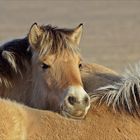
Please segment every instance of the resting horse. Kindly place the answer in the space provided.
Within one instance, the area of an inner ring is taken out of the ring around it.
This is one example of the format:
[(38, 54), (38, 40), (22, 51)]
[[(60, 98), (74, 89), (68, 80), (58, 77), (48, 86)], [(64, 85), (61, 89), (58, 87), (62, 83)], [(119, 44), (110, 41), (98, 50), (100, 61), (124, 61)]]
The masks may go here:
[[(0, 52), (0, 66), (0, 80), (2, 84), (1, 89), (1, 97), (7, 97), (31, 106), (44, 109), (56, 110), (60, 104), (62, 99), (62, 113), (67, 116), (75, 118), (83, 118), (86, 114), (89, 107), (89, 103), (88, 95), (86, 99), (86, 93), (92, 93), (91, 97), (95, 100), (99, 100), (100, 103), (105, 102), (107, 105), (112, 107), (116, 110), (123, 110), (128, 112), (133, 115), (137, 114), (139, 117), (139, 100), (140, 102), (139, 89), (140, 89), (139, 84), (140, 77), (139, 72), (140, 66), (138, 65), (130, 71), (128, 69), (125, 75), (120, 75), (112, 70), (96, 64), (85, 64), (81, 61), (77, 61), (81, 58), (79, 58), (78, 48), (75, 48), (73, 42), (78, 45), (81, 37), (82, 28), (80, 24), (77, 28), (71, 30), (54, 28), (50, 26), (41, 26), (41, 27), (36, 24), (34, 24), (31, 28), (28, 36), (23, 39), (14, 40), (3, 45)], [(82, 84), (83, 83), (84, 88), (86, 92), (81, 88), (80, 92), (75, 89), (67, 87), (68, 89), (67, 93), (63, 98), (64, 92), (61, 87), (62, 86), (64, 90), (66, 84), (71, 85), (75, 84), (75, 80)], [(75, 73), (71, 72), (69, 67), (67, 72), (72, 74), (65, 73), (63, 68), (66, 60), (71, 64), (67, 66), (74, 67)], [(57, 63), (61, 64), (61, 67), (57, 66), (56, 64), (50, 67), (53, 57), (49, 54), (54, 53), (56, 58), (58, 59)], [(51, 91), (44, 94), (44, 81), (48, 88), (46, 91)], [(37, 53), (40, 57), (40, 55), (45, 55), (44, 60), (39, 57), (36, 57)], [(43, 80), (41, 76), (45, 73), (47, 79)], [(42, 66), (43, 71), (41, 74), (40, 65)], [(57, 57), (61, 55), (64, 56), (60, 59)], [(60, 71), (59, 75), (55, 70)], [(63, 51), (68, 51), (68, 55)], [(79, 99), (81, 102), (78, 104), (77, 102)], [(30, 50), (30, 44), (33, 51)], [(37, 58), (42, 60), (33, 60)], [(69, 60), (67, 60), (67, 56), (69, 56)], [(43, 92), (41, 90), (43, 84)], [(61, 81), (58, 80), (61, 76)], [(73, 46), (66, 46), (65, 44)], [(62, 85), (60, 87), (59, 81)], [(79, 98), (85, 98), (81, 100)], [(57, 88), (54, 89), (55, 85)], [(71, 80), (71, 76), (73, 76)], [(62, 81), (65, 80), (64, 83)], [(70, 92), (74, 92), (74, 94)]]
[(77, 27), (73, 29), (60, 29), (49, 25), (45, 26), (40, 26), (35, 23), (32, 26), (27, 37), (20, 39), (14, 40), (5, 44), (1, 46), (0, 55), (0, 79), (1, 85), (0, 96), (5, 98), (9, 98), (23, 103), (32, 107), (56, 111), (60, 111), (63, 115), (74, 118), (84, 118), (90, 106), (90, 101), (89, 96), (84, 89), (80, 73), (81, 63), (81, 57), (79, 51), (79, 47), (80, 40), (82, 33), (82, 23)]
[[(135, 101), (133, 101), (135, 96), (133, 95), (133, 98), (129, 98), (130, 94), (135, 94), (131, 92), (129, 94), (128, 91), (132, 88), (137, 86), (135, 85), (139, 80), (138, 71), (136, 70), (140, 69), (140, 65), (136, 65), (138, 69), (134, 68), (130, 71), (127, 70), (128, 75), (120, 77), (106, 68), (103, 69), (103, 67), (95, 64), (83, 64), (81, 69), (81, 73), (84, 85), (87, 91), (95, 91), (92, 93), (90, 93), (91, 99), (91, 107), (85, 119), (76, 121), (77, 120), (68, 119), (61, 116), (59, 114), (47, 111), (39, 110), (28, 107), (9, 100), (0, 99), (0, 109), (1, 107), (0, 116), (0, 138), (3, 140), (40, 140), (38, 139), (47, 140), (47, 139), (52, 140), (56, 139), (59, 140), (69, 140), (74, 139), (83, 140), (87, 139), (92, 140), (105, 140), (103, 139), (112, 140), (122, 140), (126, 139), (130, 140), (135, 139), (139, 139), (140, 121), (138, 116), (131, 116), (131, 114), (125, 113), (131, 111), (127, 108), (128, 105), (132, 105), (135, 107), (135, 103), (139, 101), (138, 96)], [(124, 86), (124, 84), (118, 84), (123, 82), (127, 81), (129, 86)], [(112, 108), (114, 103), (116, 110), (115, 113)], [(126, 107), (123, 106), (126, 100), (132, 101), (130, 102), (126, 102)], [(129, 80), (131, 74), (131, 80), (133, 80), (133, 84), (130, 84), (130, 78)], [(132, 115), (137, 115), (135, 109)], [(92, 85), (94, 82), (101, 82), (97, 84)], [(136, 95), (140, 94), (135, 90)], [(101, 102), (103, 106), (98, 106)], [(128, 95), (126, 95), (125, 91), (127, 91)], [(109, 104), (111, 108), (107, 108)], [(102, 87), (99, 87), (101, 83)], [(114, 101), (112, 96), (114, 96)], [(110, 104), (108, 103), (110, 99)], [(123, 112), (121, 113), (117, 111)], [(133, 102), (134, 104), (130, 103)], [(119, 108), (119, 110), (116, 109)]]
[[(139, 102), (140, 98), (139, 93), (139, 80), (140, 82), (139, 70), (140, 68), (138, 64), (132, 71), (128, 71), (126, 75), (122, 76), (119, 75), (115, 72), (104, 67), (95, 64), (91, 65), (85, 64), (79, 64), (82, 79), (86, 92), (92, 92), (90, 95), (94, 105), (103, 103), (103, 107), (94, 107), (93, 111), (92, 108), (84, 121), (80, 121), (68, 120), (54, 113), (46, 111), (41, 111), (37, 110), (2, 99), (0, 101), (1, 112), (0, 117), (1, 117), (0, 121), (1, 125), (0, 130), (0, 136), (3, 140), (14, 139), (54, 139), (92, 139), (106, 139), (110, 140), (121, 139), (139, 139), (139, 118), (135, 118), (123, 112), (127, 112), (133, 115), (139, 115)], [(12, 50), (7, 47), (2, 48), (1, 53), (1, 65), (5, 65), (7, 68), (5, 72), (3, 67), (0, 67), (1, 75), (1, 83), (3, 84), (1, 88), (1, 97), (9, 97), (12, 99), (14, 94), (9, 94), (11, 90), (16, 89), (17, 87), (24, 93), (24, 88), (20, 89), (18, 86), (19, 82), (18, 78), (22, 78), (27, 85), (29, 81), (26, 83), (26, 79), (27, 77), (23, 75), (23, 71), (28, 72), (28, 69), (21, 69), (25, 66), (31, 64), (30, 58), (32, 54), (29, 49), (27, 44), (25, 46), (19, 41), (28, 42), (26, 37), (25, 39), (16, 41), (21, 45), (21, 43), (25, 49), (26, 48), (25, 54), (23, 53), (17, 53), (16, 47), (12, 48), (16, 50)], [(107, 105), (116, 110), (122, 111), (122, 114), (116, 113), (109, 111)], [(19, 95), (17, 101), (22, 101), (23, 96)], [(24, 59), (16, 59), (23, 56)], [(43, 65), (43, 67), (47, 68), (49, 66)], [(14, 82), (14, 77), (18, 81)], [(17, 64), (20, 64), (18, 68), (17, 70)], [(23, 55), (27, 54), (26, 58)], [(9, 88), (14, 85), (15, 87)], [(17, 89), (18, 93), (21, 93)], [(55, 125), (59, 126), (59, 131), (57, 126)], [(11, 80), (6, 80), (9, 78)], [(8, 86), (7, 88), (3, 86)], [(29, 60), (25, 59), (29, 58)], [(19, 77), (17, 76), (19, 73)], [(9, 90), (9, 92), (6, 91)], [(43, 131), (46, 130), (46, 132)]]
[[(56, 111), (60, 111), (63, 115), (74, 118), (84, 118), (90, 106), (89, 101), (89, 97), (85, 90), (83, 89), (83, 85), (80, 73), (81, 69), (83, 66), (79, 52), (79, 48), (78, 47), (80, 40), (82, 32), (82, 23), (77, 27), (73, 29), (61, 29), (49, 26), (40, 26), (35, 23), (32, 26), (29, 32), (28, 36), (22, 39), (17, 39), (6, 43), (1, 46), (0, 51), (0, 80), (1, 84), (0, 89), (0, 96), (5, 98), (9, 98), (16, 101), (21, 102), (32, 107)], [(103, 67), (104, 71), (108, 69)]]

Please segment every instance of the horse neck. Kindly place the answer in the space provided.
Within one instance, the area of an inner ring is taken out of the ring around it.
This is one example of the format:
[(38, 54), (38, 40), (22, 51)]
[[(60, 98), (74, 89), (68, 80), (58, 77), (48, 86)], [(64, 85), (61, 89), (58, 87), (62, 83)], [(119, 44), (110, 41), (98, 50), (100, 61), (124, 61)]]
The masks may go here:
[(85, 89), (87, 93), (92, 93), (97, 89), (104, 86), (111, 84), (114, 82), (118, 82), (121, 78), (120, 75), (116, 72), (106, 67), (96, 64), (83, 64), (83, 66), (80, 72), (81, 72), (82, 82), (83, 80), (84, 89)]
[(13, 80), (12, 78), (11, 84), (12, 82), (12, 86), (11, 87), (1, 86), (0, 89), (1, 89), (0, 94), (2, 97), (8, 98), (12, 100), (16, 100), (17, 102), (21, 102), (28, 105), (29, 103), (30, 98), (30, 94), (32, 91), (32, 85), (31, 81), (32, 81), (30, 73), (31, 73), (30, 67), (26, 72), (22, 72), (22, 74), (17, 74)]

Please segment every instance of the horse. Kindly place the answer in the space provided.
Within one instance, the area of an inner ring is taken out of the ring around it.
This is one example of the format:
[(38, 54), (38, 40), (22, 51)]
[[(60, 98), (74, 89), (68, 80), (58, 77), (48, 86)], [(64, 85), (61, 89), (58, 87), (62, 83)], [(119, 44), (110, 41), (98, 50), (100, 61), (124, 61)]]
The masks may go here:
[[(139, 139), (139, 102), (140, 98), (139, 93), (140, 86), (139, 88), (140, 78), (139, 73), (140, 65), (138, 64), (130, 69), (128, 69), (121, 75), (112, 70), (96, 64), (84, 64), (80, 64), (80, 69), (81, 81), (83, 82), (83, 86), (87, 93), (89, 92), (89, 94), (93, 108), (90, 109), (85, 120), (81, 121), (77, 121), (69, 119), (64, 118), (57, 114), (52, 112), (34, 109), (23, 105), (6, 100), (2, 99), (0, 101), (1, 110), (0, 121), (1, 125), (0, 132), (0, 136), (3, 140), (14, 139), (14, 140), (19, 139), (75, 139), (73, 138), (80, 139), (108, 139), (112, 140), (119, 139)], [(28, 78), (23, 75), (24, 68), (23, 70), (22, 67), (32, 64), (32, 51), (26, 45), (22, 48), (26, 48), (25, 54), (21, 54), (19, 56), (15, 46), (13, 51), (5, 47), (1, 50), (2, 61), (1, 65), (5, 64), (7, 66), (6, 73), (9, 69), (9, 75), (4, 75), (5, 73), (2, 66), (0, 69), (2, 73), (1, 83), (9, 88), (9, 94), (12, 88), (9, 87), (18, 84), (12, 79), (9, 81), (5, 79), (10, 78), (15, 74), (19, 74), (19, 77), (15, 78)], [(29, 56), (29, 61), (26, 61), (24, 55)], [(2, 87), (3, 91), (0, 93), (6, 94), (4, 87)], [(17, 70), (17, 64), (21, 61), (19, 68)], [(23, 57), (25, 59), (16, 59), (19, 57)], [(27, 38), (21, 40), (26, 42)], [(24, 70), (28, 73), (28, 68)], [(3, 59), (7, 62), (3, 62), (2, 58)], [(45, 129), (48, 132), (44, 132)], [(59, 128), (55, 126), (59, 126)]]
[(90, 106), (90, 97), (84, 89), (80, 73), (81, 63), (81, 56), (79, 52), (79, 45), (82, 34), (83, 26), (82, 24), (73, 29), (71, 29), (52, 27), (51, 25), (41, 26), (36, 23), (34, 23), (31, 27), (26, 37), (20, 39), (16, 39), (1, 45), (0, 50), (0, 96), (4, 98), (8, 98), (24, 104), (35, 108), (51, 110), (57, 112), (61, 112), (65, 116), (77, 119), (81, 119), (85, 117)]
[[(0, 116), (0, 138), (3, 140), (40, 140), (38, 139), (45, 140), (66, 140), (64, 139), (71, 140), (73, 139), (82, 140), (88, 139), (93, 140), (101, 140), (105, 139), (110, 140), (122, 140), (126, 139), (130, 140), (135, 139), (139, 139), (140, 124), (139, 117), (135, 117), (128, 114), (124, 112), (121, 113), (117, 111), (115, 112), (109, 109), (105, 100), (108, 98), (104, 98), (104, 101), (101, 106), (99, 106), (100, 100), (96, 97), (95, 99), (95, 93), (90, 93), (91, 97), (91, 107), (88, 112), (84, 120), (80, 120), (68, 119), (54, 112), (46, 110), (40, 110), (29, 107), (7, 99), (0, 99), (0, 109), (1, 107)], [(86, 65), (88, 72), (89, 70), (94, 82), (96, 76), (95, 75), (95, 69), (91, 72), (92, 65)], [(101, 80), (113, 82), (114, 79), (110, 79), (105, 77)], [(83, 70), (87, 75), (86, 77), (88, 80), (88, 75), (85, 67)], [(89, 89), (91, 89), (90, 84), (89, 85)], [(88, 84), (86, 86), (88, 89)], [(91, 81), (91, 76), (90, 79)]]
[[(139, 100), (139, 86), (138, 84), (140, 80), (139, 73), (140, 65), (136, 63), (136, 66), (126, 70), (124, 75), (120, 75), (114, 71), (105, 67), (95, 64), (83, 64), (80, 71), (85, 90), (89, 93), (91, 100), (91, 106), (85, 118), (81, 120), (68, 119), (56, 113), (45, 110), (40, 110), (31, 108), (27, 106), (8, 100), (4, 99), (0, 99), (0, 109), (1, 107), (0, 116), (0, 138), (4, 140), (36, 140), (40, 139), (45, 140), (47, 139), (52, 140), (56, 139), (59, 140), (65, 140), (78, 139), (82, 140), (89, 139), (99, 140), (106, 139), (110, 140), (139, 139), (140, 123), (138, 113), (136, 113), (136, 109), (132, 112), (126, 107), (132, 105), (133, 109)], [(134, 88), (138, 88), (137, 89), (130, 91)], [(128, 100), (130, 102), (125, 102)], [(111, 97), (114, 96), (114, 99)]]
[[(75, 48), (72, 42), (76, 40), (75, 44), (79, 44), (81, 36), (82, 26), (81, 24), (74, 29), (60, 29), (53, 27), (49, 26), (39, 26), (35, 23), (31, 28), (27, 37), (20, 39), (14, 40), (5, 44), (1, 46), (0, 55), (1, 59), (0, 60), (0, 75), (1, 79), (0, 80), (2, 84), (0, 93), (1, 97), (7, 97), (23, 103), (36, 108), (52, 110), (52, 111), (61, 110), (61, 113), (65, 116), (75, 118), (84, 118), (90, 105), (88, 95), (92, 100), (98, 99), (101, 104), (105, 102), (108, 106), (113, 108), (115, 110), (123, 110), (133, 115), (139, 116), (139, 104), (140, 98), (139, 93), (139, 81), (140, 77), (139, 72), (140, 67), (138, 63), (132, 68), (127, 69), (123, 74), (119, 74), (113, 70), (97, 64), (89, 64), (82, 62), (84, 61), (77, 62), (78, 73), (73, 74), (73, 72), (70, 78), (69, 75), (65, 74), (63, 69), (61, 74), (57, 75), (54, 71), (56, 70), (60, 72), (57, 67), (50, 67), (50, 63), (53, 58), (49, 53), (53, 53), (57, 54), (56, 57), (58, 61), (58, 56), (62, 55), (63, 58), (60, 60), (65, 62), (65, 51), (65, 43), (68, 45), (72, 44), (73, 46), (67, 46), (68, 51), (72, 52), (72, 57), (75, 64), (76, 60), (75, 55), (80, 59), (79, 48), (77, 47)], [(60, 90), (60, 86), (58, 82), (59, 76), (63, 73), (63, 77), (62, 75), (60, 80), (68, 78), (63, 84), (59, 81), (65, 88), (64, 83), (74, 82), (75, 85), (75, 77), (78, 74), (82, 85), (82, 92), (84, 87), (84, 94), (79, 93), (75, 91), (76, 98), (81, 98), (81, 94), (84, 99), (84, 107), (82, 106), (83, 99), (78, 105), (76, 99), (70, 96), (73, 93), (67, 94), (73, 90), (68, 87), (68, 90), (64, 96), (64, 91)], [(48, 77), (44, 80), (45, 84), (50, 89), (44, 89), (50, 92), (44, 92), (41, 86), (44, 85), (43, 80), (39, 78), (38, 74), (42, 74), (40, 69), (38, 70), (37, 64), (41, 62), (43, 69), (43, 73), (46, 68), (45, 74), (50, 77)], [(46, 56), (48, 60), (43, 60), (43, 65), (42, 62), (42, 58), (39, 58), (41, 54)], [(58, 62), (62, 69), (64, 65)], [(88, 93), (87, 98), (84, 98), (86, 93)], [(70, 104), (74, 104), (75, 104), (72, 109)], [(63, 103), (59, 102), (61, 97)], [(75, 40), (74, 36), (77, 37), (80, 37)], [(73, 77), (74, 81), (70, 81)], [(70, 42), (72, 43), (69, 43), (69, 38), (71, 39)], [(55, 86), (59, 88), (54, 89)], [(60, 94), (53, 94), (57, 92)], [(47, 95), (47, 98), (43, 97)], [(83, 107), (85, 109), (83, 113)], [(61, 45), (62, 41), (64, 44)], [(85, 114), (80, 116), (82, 113)], [(46, 39), (48, 41), (46, 44)], [(41, 59), (37, 61), (36, 59)], [(51, 58), (48, 58), (49, 55)], [(49, 33), (49, 35), (45, 33)], [(60, 36), (58, 35), (60, 32)], [(45, 40), (44, 42), (41, 40)], [(64, 42), (67, 40), (68, 42)], [(37, 46), (43, 47), (41, 48)], [(62, 48), (59, 46), (63, 46)], [(49, 65), (45, 64), (49, 63)], [(53, 79), (55, 76), (55, 80)], [(87, 102), (87, 106), (85, 105)]]

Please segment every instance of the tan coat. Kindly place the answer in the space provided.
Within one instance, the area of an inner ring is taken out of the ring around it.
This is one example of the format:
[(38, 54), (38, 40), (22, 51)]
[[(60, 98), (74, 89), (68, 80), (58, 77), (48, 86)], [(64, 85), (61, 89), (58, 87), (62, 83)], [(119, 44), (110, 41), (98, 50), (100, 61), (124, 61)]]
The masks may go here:
[[(116, 113), (112, 110), (110, 110), (104, 105), (101, 107), (97, 107), (95, 103), (93, 103), (91, 108), (87, 116), (84, 120), (74, 120), (65, 118), (56, 113), (51, 112), (47, 111), (43, 111), (30, 108), (23, 105), (6, 100), (0, 98), (0, 109), (1, 107), (0, 116), (0, 139), (3, 140), (139, 140), (140, 133), (140, 122), (139, 118), (134, 118), (127, 114), (121, 114), (117, 112)], [(90, 91), (93, 91), (95, 87), (98, 87), (99, 84), (96, 84), (100, 81), (104, 86), (106, 77), (101, 80), (99, 76), (94, 74), (101, 73), (106, 74), (110, 73), (114, 76), (118, 77), (116, 73), (112, 71), (101, 66), (93, 65), (86, 65), (85, 68), (81, 71), (85, 88)], [(92, 86), (93, 83), (97, 86)], [(87, 88), (89, 84), (89, 89)]]

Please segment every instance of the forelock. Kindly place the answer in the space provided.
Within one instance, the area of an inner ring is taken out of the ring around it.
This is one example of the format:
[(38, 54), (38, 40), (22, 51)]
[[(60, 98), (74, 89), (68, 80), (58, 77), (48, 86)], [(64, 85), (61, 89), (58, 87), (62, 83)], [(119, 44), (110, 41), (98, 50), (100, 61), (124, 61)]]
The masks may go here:
[(41, 26), (42, 30), (44, 30), (45, 33), (43, 34), (41, 43), (39, 44), (41, 44), (39, 54), (41, 56), (48, 54), (53, 54), (60, 55), (65, 52), (79, 53), (77, 52), (79, 52), (79, 48), (69, 39), (69, 35), (72, 31), (69, 29), (60, 29), (56, 27), (52, 27), (51, 25), (46, 25), (48, 26)]

